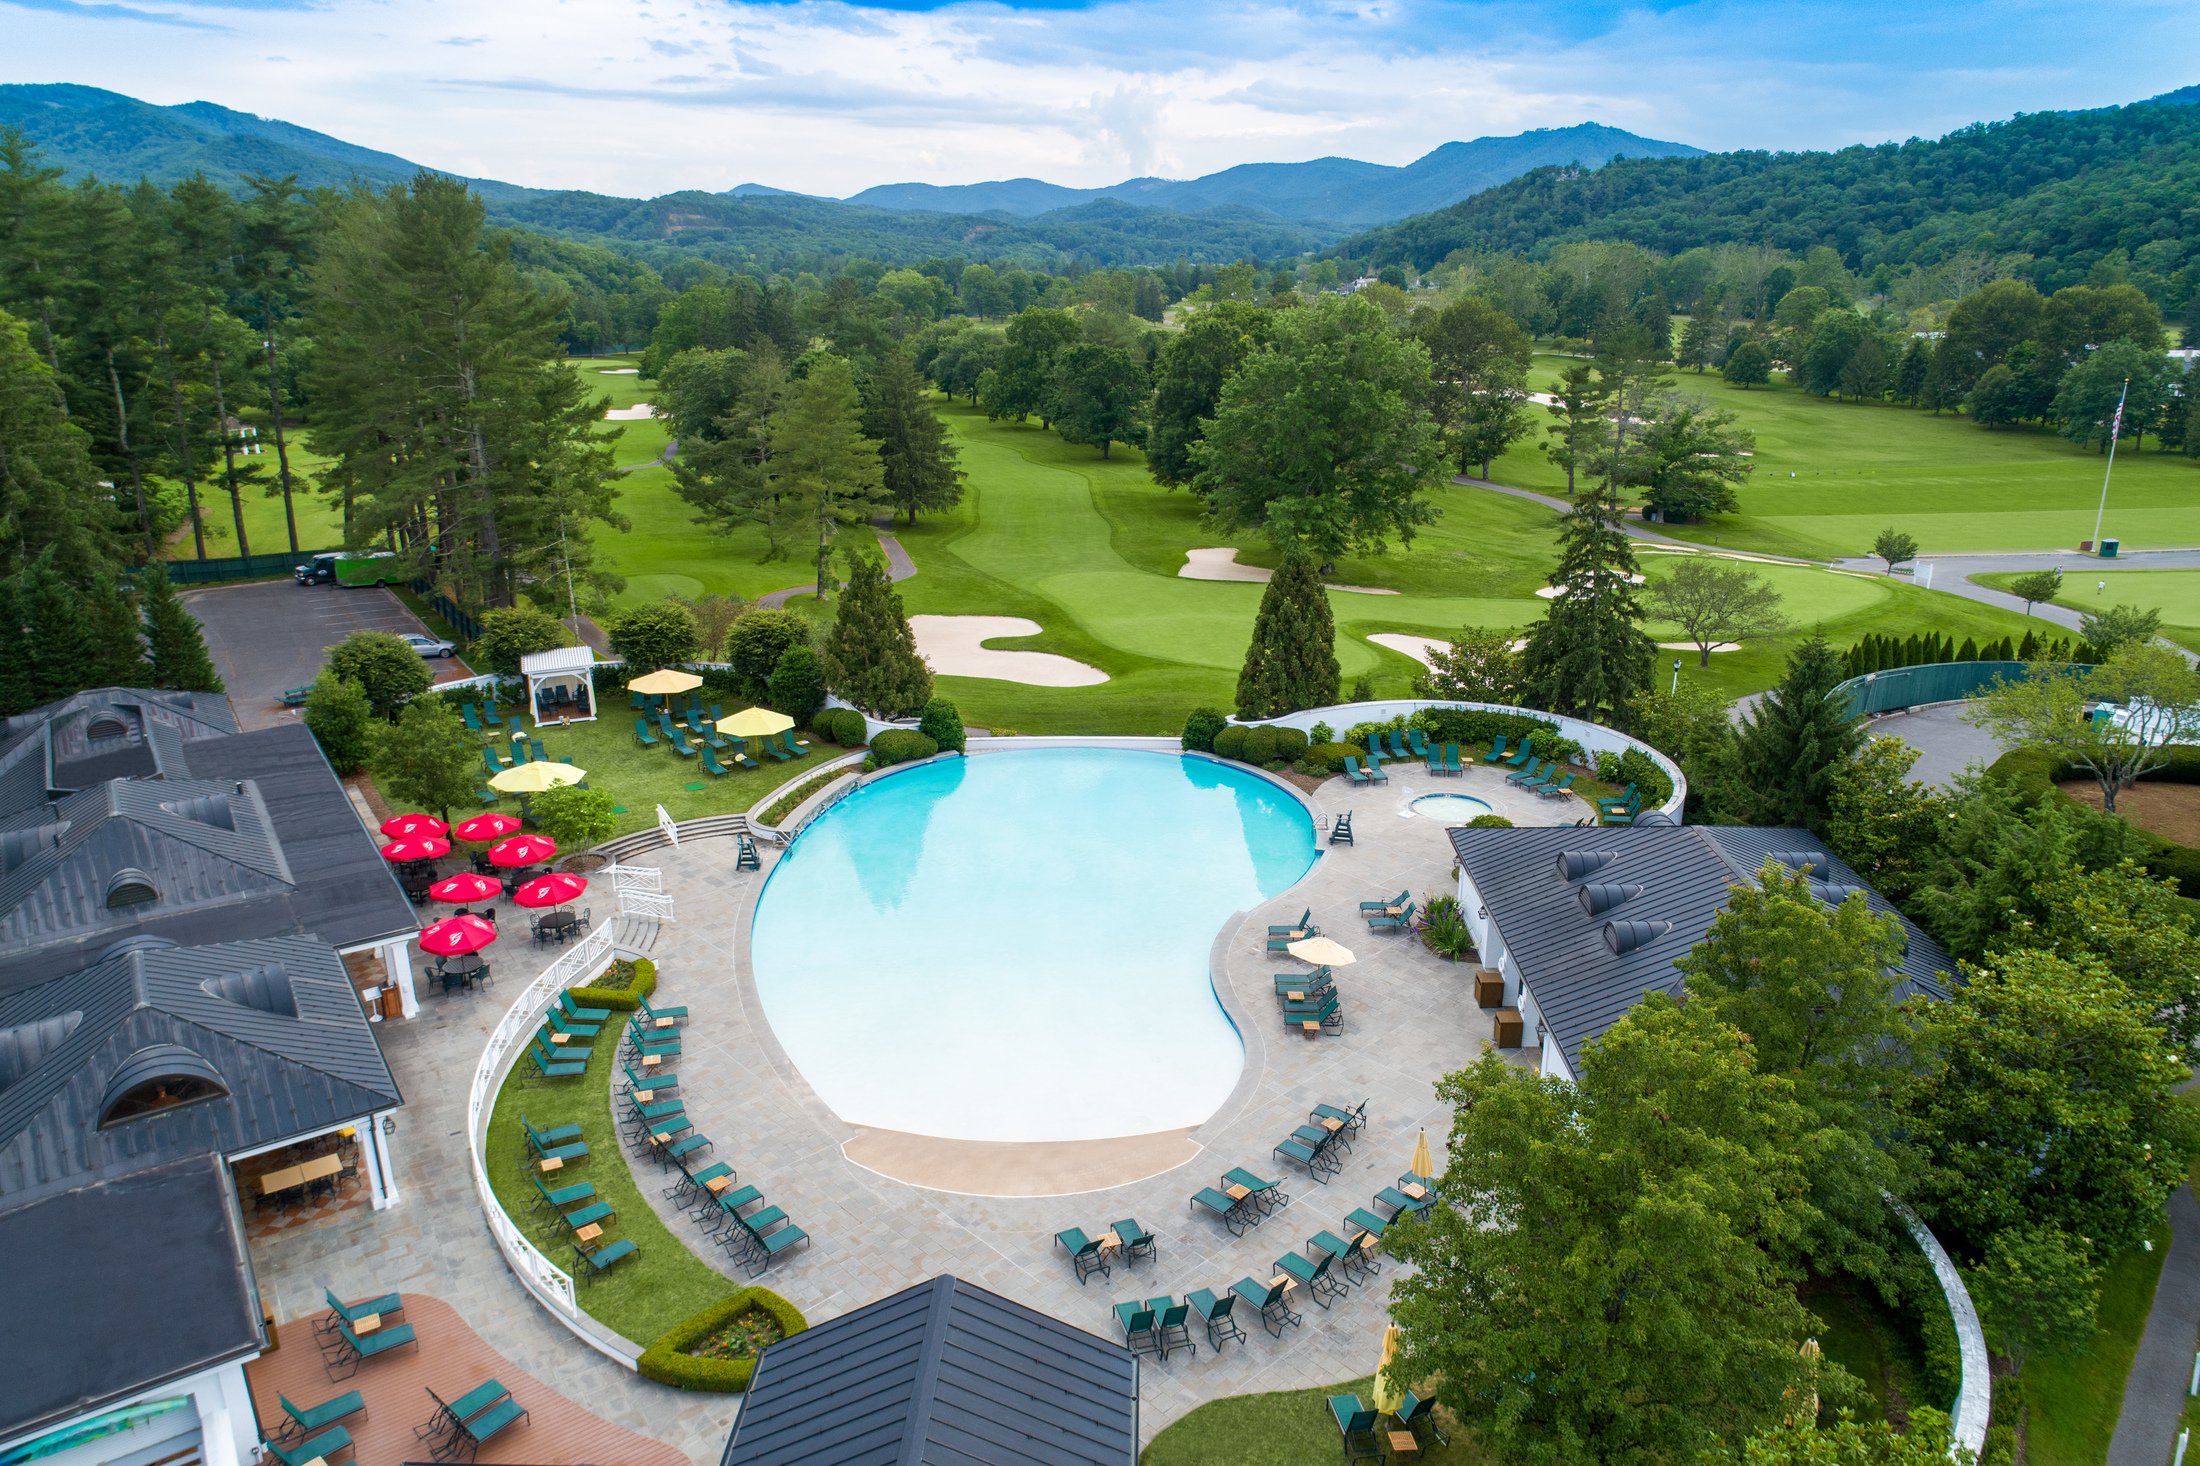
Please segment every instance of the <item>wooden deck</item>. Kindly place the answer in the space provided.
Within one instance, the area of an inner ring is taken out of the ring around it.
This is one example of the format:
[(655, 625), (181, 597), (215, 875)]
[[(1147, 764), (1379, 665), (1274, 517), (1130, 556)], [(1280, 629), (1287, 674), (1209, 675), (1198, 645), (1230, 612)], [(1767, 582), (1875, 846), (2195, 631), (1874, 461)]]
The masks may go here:
[(390, 1466), (429, 1460), (430, 1443), (416, 1439), (413, 1428), (428, 1421), (436, 1409), (427, 1389), (450, 1402), (492, 1377), (504, 1385), (530, 1416), (485, 1444), (476, 1459), (487, 1466), (541, 1463), (545, 1466), (690, 1466), (684, 1452), (605, 1421), (534, 1379), (487, 1345), (447, 1303), (427, 1295), (407, 1292), (403, 1320), (414, 1326), (419, 1345), (365, 1361), (351, 1379), (331, 1382), (322, 1363), (310, 1315), (282, 1323), (279, 1349), (249, 1364), (246, 1370), (265, 1431), (282, 1421), (279, 1393), (304, 1410), (355, 1388), (365, 1397), (366, 1412), (345, 1422), (355, 1450), (328, 1466)]

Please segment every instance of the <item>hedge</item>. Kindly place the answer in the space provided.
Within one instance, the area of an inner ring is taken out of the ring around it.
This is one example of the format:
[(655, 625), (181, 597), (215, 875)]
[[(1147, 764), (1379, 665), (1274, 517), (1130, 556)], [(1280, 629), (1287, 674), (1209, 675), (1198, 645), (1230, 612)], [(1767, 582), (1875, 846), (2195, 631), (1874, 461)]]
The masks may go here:
[(889, 729), (879, 733), (871, 742), (870, 766), (874, 768), (885, 768), (897, 764), (931, 758), (940, 752), (940, 747), (934, 739), (913, 730)]
[[(1474, 709), (1424, 708), (1415, 711), (1406, 722), (1440, 741), (1488, 745), (1500, 734), (1516, 744), (1521, 739), (1536, 740), (1540, 756), (1543, 739), (1557, 739), (1560, 727), (1555, 722), (1522, 714), (1513, 714)], [(1348, 735), (1346, 741), (1365, 742)]]
[(635, 1011), (639, 1001), (653, 996), (657, 985), (657, 966), (651, 959), (637, 958), (630, 964), (622, 962), (613, 965), (630, 967), (631, 975), (628, 985), (621, 987), (583, 985), (570, 990), (574, 1003), (580, 1006), (595, 1007), (627, 1012)]
[(1312, 770), (1331, 775), (1338, 773), (1345, 767), (1344, 758), (1364, 755), (1364, 748), (1339, 742), (1319, 742), (1311, 745), (1300, 757), (1301, 764)]
[(799, 1310), (778, 1295), (764, 1288), (748, 1287), (687, 1318), (656, 1339), (641, 1355), (636, 1369), (645, 1378), (680, 1389), (731, 1393), (745, 1390), (753, 1375), (756, 1359), (724, 1360), (701, 1357), (687, 1352), (742, 1311), (757, 1309), (776, 1320), (787, 1338), (806, 1330), (807, 1322)]
[(867, 740), (868, 725), (862, 714), (851, 708), (827, 707), (819, 711), (810, 721), (810, 730), (817, 736), (836, 745), (846, 748), (861, 748)]
[(1213, 739), (1212, 752), (1219, 757), (1243, 762), (1251, 730), (1247, 726), (1234, 724), (1221, 730)]
[(851, 772), (848, 768), (844, 767), (821, 773), (798, 783), (775, 800), (758, 819), (760, 824), (776, 827), (785, 816), (818, 791)]

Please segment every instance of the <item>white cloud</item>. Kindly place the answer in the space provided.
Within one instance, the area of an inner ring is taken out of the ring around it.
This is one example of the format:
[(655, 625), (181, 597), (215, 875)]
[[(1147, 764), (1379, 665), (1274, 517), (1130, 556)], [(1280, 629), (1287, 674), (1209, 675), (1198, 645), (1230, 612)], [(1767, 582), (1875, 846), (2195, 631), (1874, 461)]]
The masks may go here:
[(1397, 164), (1450, 139), (1593, 120), (1708, 147), (1810, 147), (1924, 134), (2019, 110), (2109, 104), (2184, 83), (2200, 68), (2200, 34), (2184, 6), (2144, 0), (2111, 13), (2061, 0), (1890, 9), (1849, 0), (1771, 6), (1719, 0), (1667, 10), (1403, 1), (1343, 5), (1112, 0), (1081, 11), (1020, 11), (984, 2), (915, 14), (824, 3), (754, 6), (706, 0), (398, 0), (321, 6), (132, 0), (132, 6), (215, 29), (149, 24), (114, 6), (71, 10), (64, 0), (0, 0), (10, 38), (0, 80), (83, 82), (170, 104), (202, 97), (459, 172), (535, 185), (635, 195), (755, 181), (832, 194), (899, 179), (959, 182), (1024, 174), (1089, 186), (1144, 172), (1184, 177), (1237, 163), (1342, 154)]

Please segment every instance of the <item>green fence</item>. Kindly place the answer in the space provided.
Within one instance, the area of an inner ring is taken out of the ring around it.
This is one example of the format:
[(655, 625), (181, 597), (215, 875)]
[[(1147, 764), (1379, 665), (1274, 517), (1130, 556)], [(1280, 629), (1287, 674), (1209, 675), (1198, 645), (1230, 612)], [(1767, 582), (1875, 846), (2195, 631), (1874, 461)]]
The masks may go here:
[(170, 582), (180, 585), (201, 584), (220, 581), (290, 575), (297, 565), (320, 553), (334, 553), (330, 551), (303, 550), (250, 556), (168, 561), (166, 566)]
[[(1848, 699), (1851, 716), (1870, 716), (1922, 705), (1974, 698), (1993, 684), (1997, 678), (2013, 681), (2026, 677), (2028, 664), (2021, 661), (1996, 660), (1937, 663), (1883, 670), (1847, 680), (1837, 685), (1827, 696)], [(2090, 671), (2090, 667), (2071, 663), (2069, 671)]]

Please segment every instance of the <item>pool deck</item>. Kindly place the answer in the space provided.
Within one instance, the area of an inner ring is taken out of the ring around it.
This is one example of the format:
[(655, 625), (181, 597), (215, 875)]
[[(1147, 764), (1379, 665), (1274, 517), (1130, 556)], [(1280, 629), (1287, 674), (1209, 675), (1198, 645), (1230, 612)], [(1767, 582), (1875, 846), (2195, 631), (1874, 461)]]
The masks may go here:
[[(1432, 1086), (1479, 1055), (1493, 1026), (1470, 997), (1471, 966), (1440, 961), (1409, 934), (1367, 932), (1356, 903), (1409, 889), (1419, 897), (1451, 887), (1452, 853), (1442, 824), (1404, 814), (1412, 798), (1432, 792), (1470, 792), (1521, 823), (1572, 823), (1587, 806), (1517, 794), (1485, 768), (1444, 779), (1401, 765), (1387, 786), (1360, 788), (1332, 779), (1309, 799), (1324, 839), (1334, 814), (1353, 810), (1357, 844), (1328, 847), (1304, 881), (1217, 934), (1218, 984), (1246, 1039), (1245, 1074), (1219, 1113), (1190, 1134), (1050, 1147), (1002, 1147), (991, 1183), (958, 1150), (926, 1159), (927, 1140), (845, 1126), (809, 1091), (765, 1026), (746, 961), (747, 934), (762, 876), (734, 871), (735, 841), (709, 837), (639, 859), (660, 868), (678, 917), (655, 934), (663, 1001), (691, 1008), (678, 1074), (688, 1114), (722, 1159), (809, 1233), (813, 1242), (759, 1279), (818, 1322), (946, 1271), (1114, 1339), (1113, 1303), (1272, 1276), (1276, 1259), (1365, 1205), (1404, 1169), (1420, 1127), (1441, 1148), (1449, 1117)], [(467, 1176), (463, 1078), (518, 984), (425, 999), (420, 1020), (383, 1027), (384, 1046), (408, 1100), (393, 1141), (404, 1202), (389, 1213), (354, 1211), (253, 1247), (259, 1281), (278, 1318), (308, 1312), (324, 1283), (349, 1297), (400, 1288), (448, 1300), (495, 1351), (604, 1419), (675, 1446), (700, 1466), (717, 1461), (738, 1397), (689, 1394), (645, 1382), (582, 1346), (518, 1288), (484, 1229)], [(1141, 1424), (1147, 1438), (1201, 1402), (1233, 1394), (1334, 1384), (1375, 1367), (1394, 1263), (1330, 1309), (1300, 1307), (1306, 1321), (1277, 1340), (1243, 1319), (1248, 1338), (1215, 1356), (1195, 1326), (1198, 1354), (1143, 1362)], [(1335, 975), (1347, 1022), (1342, 1034), (1309, 1040), (1283, 1030), (1270, 974), (1303, 966), (1266, 958), (1263, 928), (1305, 908), (1361, 958)], [(1339, 1175), (1319, 1186), (1270, 1155), (1318, 1102), (1355, 1105), (1367, 1099), (1368, 1121)], [(1188, 1210), (1189, 1195), (1235, 1165), (1283, 1180), (1293, 1203), (1241, 1237)], [(1159, 1237), (1158, 1259), (1078, 1283), (1052, 1235), (1073, 1226), (1092, 1234), (1133, 1216)], [(1054, 1193), (1125, 1168), (1168, 1167), (1141, 1180), (1067, 1194), (976, 1195), (940, 1183)], [(748, 1281), (682, 1217), (666, 1221), (736, 1283)], [(933, 1185), (906, 1184), (850, 1157), (888, 1155)], [(653, 1201), (665, 1182), (629, 1150), (639, 1184)], [(1087, 954), (1065, 943), (1062, 961), (1083, 971)], [(1137, 1021), (1111, 1012), (1101, 996), (1095, 1021)], [(1532, 1066), (1534, 1050), (1505, 1055)]]

